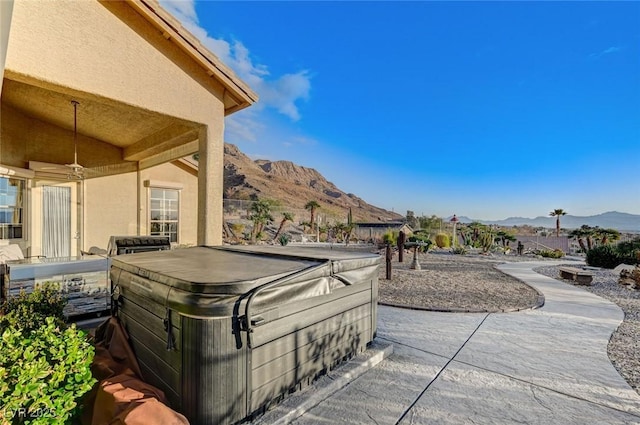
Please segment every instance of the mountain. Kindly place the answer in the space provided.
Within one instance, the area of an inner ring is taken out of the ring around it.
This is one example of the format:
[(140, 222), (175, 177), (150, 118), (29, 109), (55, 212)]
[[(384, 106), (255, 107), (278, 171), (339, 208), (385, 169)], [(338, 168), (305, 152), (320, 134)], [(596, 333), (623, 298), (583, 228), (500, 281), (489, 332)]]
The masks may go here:
[[(593, 227), (598, 226), (602, 228), (613, 228), (621, 231), (640, 232), (640, 215), (612, 211), (592, 216), (577, 216), (569, 215), (561, 216), (561, 227), (567, 229), (574, 229), (586, 225)], [(502, 220), (493, 221), (479, 220), (475, 220), (485, 224), (496, 224), (502, 226), (528, 225), (536, 227), (555, 228), (556, 217), (540, 216), (535, 218), (512, 217)]]
[(231, 199), (250, 200), (260, 198), (276, 200), (288, 210), (304, 210), (304, 205), (311, 200), (317, 201), (320, 205), (323, 213), (346, 219), (349, 208), (352, 209), (353, 220), (364, 222), (398, 220), (404, 218), (400, 215), (369, 204), (352, 193), (345, 193), (330, 182), (315, 169), (297, 165), (289, 161), (252, 160), (238, 149), (235, 145), (225, 143), (224, 150), (224, 198)]

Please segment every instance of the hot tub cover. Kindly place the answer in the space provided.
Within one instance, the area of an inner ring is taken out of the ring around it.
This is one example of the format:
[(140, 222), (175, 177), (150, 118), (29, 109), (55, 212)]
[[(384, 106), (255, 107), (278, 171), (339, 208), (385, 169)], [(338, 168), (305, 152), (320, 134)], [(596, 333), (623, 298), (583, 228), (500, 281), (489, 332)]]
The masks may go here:
[(112, 258), (112, 281), (116, 284), (121, 278), (126, 278), (132, 290), (149, 297), (183, 314), (205, 316), (218, 316), (231, 314), (238, 301), (242, 301), (245, 295), (268, 283), (269, 289), (262, 291), (254, 303), (256, 306), (283, 303), (331, 293), (333, 289), (358, 282), (363, 273), (368, 273), (379, 265), (379, 256), (375, 254), (281, 247), (201, 247), (122, 255)]

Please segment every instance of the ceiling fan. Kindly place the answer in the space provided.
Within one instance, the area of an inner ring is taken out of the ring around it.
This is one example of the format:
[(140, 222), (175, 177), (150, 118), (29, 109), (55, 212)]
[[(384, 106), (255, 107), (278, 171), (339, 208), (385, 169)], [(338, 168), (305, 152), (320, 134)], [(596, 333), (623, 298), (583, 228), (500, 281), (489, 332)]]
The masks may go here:
[(84, 179), (84, 167), (78, 163), (77, 158), (77, 106), (79, 102), (75, 100), (70, 101), (72, 102), (74, 109), (74, 159), (73, 163), (69, 164), (65, 164), (65, 166), (71, 169), (70, 173), (68, 175), (69, 179)]
[(64, 175), (69, 180), (83, 180), (85, 177), (85, 168), (78, 163), (77, 156), (77, 107), (80, 103), (74, 99), (71, 102), (74, 108), (74, 159), (72, 164), (58, 164), (35, 161), (29, 161), (29, 168), (35, 171), (41, 177), (52, 177), (58, 179)]
[(28, 165), (29, 169), (35, 172), (35, 177), (41, 179), (63, 180), (62, 179), (81, 181), (88, 179), (109, 175), (120, 174), (137, 170), (137, 164), (132, 162), (128, 162), (105, 164), (87, 168), (82, 165), (78, 162), (78, 146), (77, 107), (81, 103), (75, 100), (70, 101), (74, 108), (74, 116), (73, 137), (74, 147), (73, 162), (65, 164), (36, 161), (30, 160)]

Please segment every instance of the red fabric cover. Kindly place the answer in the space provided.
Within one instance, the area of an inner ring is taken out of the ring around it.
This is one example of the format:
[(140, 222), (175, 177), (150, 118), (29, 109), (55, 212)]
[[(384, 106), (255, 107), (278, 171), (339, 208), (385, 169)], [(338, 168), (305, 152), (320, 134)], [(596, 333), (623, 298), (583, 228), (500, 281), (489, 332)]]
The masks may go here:
[(85, 398), (82, 425), (188, 425), (189, 423), (185, 417), (169, 408), (164, 393), (160, 390), (142, 381), (139, 366), (128, 342), (128, 336), (117, 318), (112, 317), (96, 329), (95, 340), (96, 352), (92, 366), (93, 376), (101, 382)]

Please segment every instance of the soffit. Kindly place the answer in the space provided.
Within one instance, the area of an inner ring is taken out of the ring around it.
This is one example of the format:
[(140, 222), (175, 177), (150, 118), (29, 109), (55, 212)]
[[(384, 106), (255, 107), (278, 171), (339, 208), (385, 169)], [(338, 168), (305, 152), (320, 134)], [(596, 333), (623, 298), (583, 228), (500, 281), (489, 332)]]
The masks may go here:
[(49, 123), (68, 130), (73, 130), (73, 106), (71, 100), (79, 101), (77, 116), (78, 132), (86, 136), (103, 141), (122, 148), (128, 147), (160, 130), (178, 124), (195, 128), (195, 124), (121, 103), (104, 103), (99, 100), (36, 86), (12, 80), (6, 78), (3, 85), (2, 98), (3, 102), (23, 113), (41, 121)]

